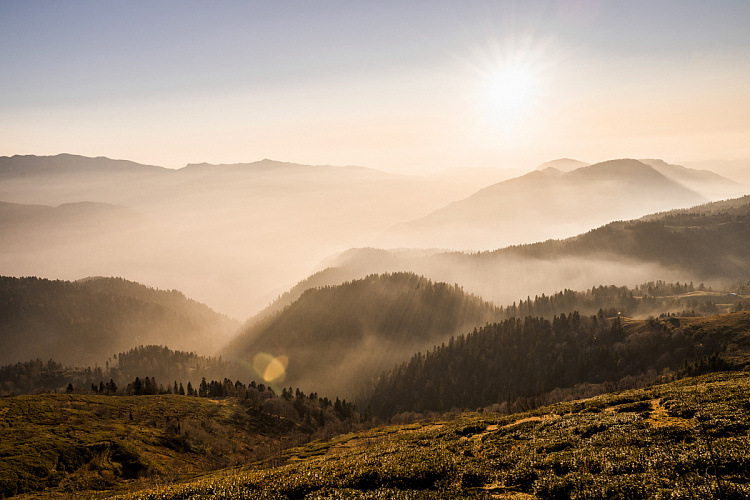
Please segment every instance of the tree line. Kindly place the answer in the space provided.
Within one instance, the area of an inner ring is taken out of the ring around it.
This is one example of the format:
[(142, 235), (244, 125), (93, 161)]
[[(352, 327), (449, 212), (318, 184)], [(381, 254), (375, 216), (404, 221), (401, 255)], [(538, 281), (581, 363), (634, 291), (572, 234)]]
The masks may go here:
[(750, 314), (742, 313), (719, 316), (714, 319), (693, 320), (674, 317), (637, 321), (574, 313), (557, 316), (550, 320), (538, 317), (513, 318), (477, 329), (468, 334), (454, 337), (424, 354), (418, 353), (408, 361), (386, 372), (377, 380), (367, 401), (374, 414), (383, 417), (405, 412), (448, 411), (452, 409), (479, 408), (493, 404), (541, 395), (559, 388), (568, 388), (582, 383), (599, 384), (645, 374), (696, 374), (706, 370), (729, 368), (727, 348), (740, 352), (750, 350)]
[(298, 388), (283, 388), (279, 395), (269, 386), (252, 381), (247, 385), (238, 380), (233, 382), (229, 379), (207, 381), (204, 377), (195, 389), (190, 381), (185, 387), (182, 382), (175, 381), (165, 386), (158, 383), (155, 378), (147, 376), (143, 378), (137, 377), (123, 388), (119, 388), (113, 379), (106, 383), (102, 380), (98, 384), (92, 383), (89, 388), (68, 384), (66, 394), (87, 394), (111, 396), (134, 396), (173, 395), (204, 398), (235, 398), (246, 407), (304, 424), (304, 429), (309, 432), (319, 429), (331, 423), (342, 424), (364, 424), (373, 420), (369, 410), (362, 413), (354, 403), (338, 398), (334, 400), (320, 396), (314, 392), (307, 395)]
[(99, 389), (100, 384), (124, 388), (136, 378), (148, 374), (151, 379), (168, 380), (181, 380), (192, 386), (200, 383), (202, 379), (222, 379), (226, 377), (234, 379), (246, 378), (250, 375), (247, 370), (236, 364), (224, 360), (220, 357), (210, 357), (200, 356), (192, 352), (172, 350), (164, 346), (139, 346), (112, 356), (106, 360), (104, 366), (80, 367), (63, 364), (51, 359), (45, 362), (40, 359), (0, 366), (0, 395), (19, 394), (64, 391), (69, 385), (80, 388), (88, 388), (94, 385)]

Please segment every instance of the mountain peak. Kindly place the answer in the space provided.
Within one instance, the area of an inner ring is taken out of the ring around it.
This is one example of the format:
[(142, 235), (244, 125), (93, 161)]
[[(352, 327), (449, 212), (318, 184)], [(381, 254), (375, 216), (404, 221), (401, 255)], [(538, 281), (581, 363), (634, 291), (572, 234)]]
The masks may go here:
[(638, 160), (625, 158), (627, 159), (620, 159), (610, 160), (579, 168), (566, 174), (573, 177), (584, 177), (594, 179), (600, 179), (610, 177), (616, 177), (621, 180), (632, 178), (638, 176), (645, 176), (655, 178), (665, 178), (658, 170)]
[(567, 158), (561, 158), (555, 160), (549, 161), (537, 166), (535, 170), (545, 170), (551, 168), (563, 172), (569, 172), (577, 169), (583, 167), (591, 165), (588, 163), (573, 159)]
[(112, 159), (104, 156), (90, 157), (66, 153), (62, 153), (51, 156), (19, 155), (0, 157), (0, 174), (4, 177), (12, 177), (49, 174), (100, 174), (104, 175), (113, 173), (130, 174), (151, 174), (170, 171), (164, 167), (142, 164), (127, 160)]

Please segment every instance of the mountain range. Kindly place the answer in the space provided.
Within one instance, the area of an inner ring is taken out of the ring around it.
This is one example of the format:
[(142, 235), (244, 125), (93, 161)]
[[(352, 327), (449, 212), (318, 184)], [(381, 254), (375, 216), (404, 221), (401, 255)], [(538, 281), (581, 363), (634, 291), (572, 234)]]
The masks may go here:
[[(17, 276), (31, 275), (70, 280), (93, 275), (114, 275), (166, 289), (177, 289), (234, 317), (247, 318), (314, 271), (328, 257), (345, 249), (365, 246), (486, 250), (578, 234), (613, 220), (628, 219), (656, 211), (691, 206), (742, 187), (720, 177), (654, 160), (617, 160), (576, 168), (566, 173), (551, 167), (497, 183), (502, 173), (469, 169), (426, 177), (397, 175), (366, 168), (304, 165), (270, 160), (225, 165), (195, 164), (176, 170), (124, 161), (63, 154), (51, 157), (22, 156), (0, 157), (0, 226), (7, 237), (0, 240), (1, 273)], [(584, 163), (572, 160), (556, 161), (551, 164), (571, 168)]]
[[(325, 257), (344, 248), (362, 245), (400, 220), (423, 216), (452, 199), (463, 197), (504, 176), (503, 170), (474, 172), (466, 177), (451, 172), (429, 177), (398, 175), (366, 168), (304, 165), (269, 160), (231, 165), (196, 164), (177, 170), (103, 158), (89, 158), (68, 154), (49, 157), (24, 156), (0, 157), (0, 201), (13, 204), (20, 217), (10, 218), (6, 206), (0, 223), (9, 237), (0, 239), (1, 272), (7, 275), (33, 275), (72, 281), (89, 275), (115, 275), (167, 289), (176, 288), (237, 318), (246, 318), (305, 276)], [(89, 224), (88, 215), (57, 207), (81, 203), (97, 203), (86, 208), (100, 207), (97, 224)], [(31, 213), (46, 205), (46, 217)], [(83, 234), (73, 229), (90, 226)], [(128, 212), (127, 220), (115, 211)]]
[[(697, 171), (655, 160), (642, 161), (623, 159), (582, 166), (566, 172), (550, 167), (484, 188), (466, 199), (454, 202), (422, 218), (395, 226), (376, 240), (376, 246), (458, 249), (463, 250), (492, 250), (510, 245), (572, 236), (615, 220), (633, 219), (650, 213), (696, 205), (711, 200), (722, 199), (746, 190), (739, 184), (706, 171)], [(560, 160), (567, 166), (574, 160)]]
[[(359, 204), (361, 212), (388, 204), (378, 198), (392, 181), (401, 190), (407, 185), (402, 177), (357, 167), (307, 166), (266, 160), (249, 164), (222, 165), (194, 164), (177, 171), (104, 159), (85, 159), (64, 155), (40, 162), (38, 158), (0, 159), (0, 176), (24, 185), (39, 198), (55, 196), (32, 186), (45, 179), (62, 194), (66, 187), (52, 183), (51, 172), (92, 196), (99, 191), (108, 201), (64, 203), (58, 207), (0, 202), (0, 228), (5, 236), (0, 244), (1, 267), (25, 275), (69, 274), (77, 277), (100, 274), (136, 276), (138, 282), (161, 286), (163, 282), (191, 282), (187, 295), (198, 298), (232, 296), (235, 304), (248, 303), (243, 293), (270, 296), (264, 277), (253, 272), (272, 263), (293, 267), (285, 257), (300, 253), (311, 259), (323, 248), (337, 247), (327, 234), (347, 233), (347, 223), (368, 219), (360, 212), (340, 216), (328, 196), (339, 196), (346, 206)], [(500, 317), (472, 316), (449, 326), (434, 327), (431, 336), (399, 337), (398, 343), (379, 327), (377, 316), (355, 317), (365, 303), (384, 315), (398, 306), (383, 290), (389, 287), (405, 303), (439, 283), (456, 283), (457, 302), (479, 300), (503, 306), (531, 296), (556, 293), (562, 289), (585, 290), (602, 284), (635, 285), (654, 280), (718, 283), (743, 282), (750, 257), (744, 243), (750, 239), (747, 222), (749, 201), (747, 197), (645, 216), (625, 222), (613, 222), (566, 239), (507, 246), (480, 253), (417, 249), (354, 248), (319, 262), (318, 270), (288, 289), (244, 325), (242, 334), (224, 353), (250, 363), (258, 352), (304, 360), (285, 371), (290, 381), (302, 385), (337, 380), (325, 390), (347, 392), (387, 364), (401, 360), (386, 351), (405, 353), (423, 350), (447, 336)], [(597, 204), (611, 209), (634, 208), (631, 198), (644, 207), (666, 203), (674, 205), (707, 198), (684, 186), (692, 182), (706, 189), (733, 189), (737, 185), (721, 177), (655, 160), (617, 160), (579, 167), (573, 159), (562, 161), (573, 169), (566, 173), (551, 167), (495, 184), (443, 209), (445, 213), (462, 215), (518, 201), (513, 224), (541, 231), (545, 223), (534, 221), (519, 205), (534, 206), (532, 192), (542, 198), (588, 195), (584, 202), (598, 218)], [(150, 311), (137, 329), (121, 311), (111, 311), (114, 328), (95, 320), (66, 319), (58, 325), (22, 324), (48, 348), (36, 353), (18, 337), (21, 326), (6, 326), (7, 363), (50, 354), (56, 340), (71, 347), (59, 361), (99, 364), (111, 354), (145, 342), (211, 354), (225, 347), (240, 324), (214, 313), (197, 328), (187, 327), (180, 341), (158, 331), (176, 332), (181, 321), (152, 315), (153, 306), (144, 307)], [(336, 356), (329, 369), (356, 359), (364, 341), (385, 346), (368, 360), (372, 365), (345, 383), (323, 370), (314, 372), (315, 349), (303, 354), (293, 336), (310, 329), (311, 338), (340, 320), (359, 338)], [(405, 281), (390, 277), (369, 278), (371, 287), (362, 298), (350, 290), (368, 289), (345, 282), (365, 280), (368, 275), (402, 272), (425, 277), (428, 283), (398, 291)], [(129, 194), (110, 174), (140, 182), (158, 177), (165, 190), (161, 198), (142, 193)], [(573, 219), (576, 205), (561, 201), (556, 212), (547, 198), (549, 220), (566, 212)], [(500, 222), (475, 216), (475, 230), (497, 239), (499, 231), (482, 226)], [(95, 347), (85, 359), (73, 354), (81, 341)], [(276, 267), (269, 268), (266, 275), (276, 277), (275, 287), (284, 286)], [(342, 284), (354, 295), (344, 300), (346, 292), (328, 289)], [(80, 303), (102, 300), (95, 295), (78, 297)], [(328, 206), (324, 215), (315, 211), (319, 204)], [(59, 297), (70, 291), (57, 284)], [(81, 283), (65, 285), (83, 292)], [(333, 226), (318, 234), (325, 222)], [(152, 319), (163, 326), (146, 326)], [(338, 303), (322, 298), (336, 295)], [(290, 203), (287, 210), (273, 204)], [(380, 212), (378, 225), (386, 219)], [(263, 217), (268, 222), (252, 224)]]

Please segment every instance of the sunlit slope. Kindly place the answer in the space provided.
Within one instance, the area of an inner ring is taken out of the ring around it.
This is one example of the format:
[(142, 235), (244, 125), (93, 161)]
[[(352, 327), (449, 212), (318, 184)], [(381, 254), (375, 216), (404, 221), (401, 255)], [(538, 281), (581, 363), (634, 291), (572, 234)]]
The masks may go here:
[(159, 488), (123, 497), (132, 500), (223, 499), (355, 499), (400, 498), (437, 499), (482, 498), (527, 498), (531, 499), (584, 498), (602, 499), (621, 498), (746, 498), (750, 493), (746, 472), (749, 423), (746, 396), (750, 386), (748, 375), (724, 373), (676, 382), (648, 389), (626, 391), (574, 402), (562, 403), (512, 415), (482, 414), (429, 423), (387, 427), (342, 437), (326, 443), (315, 443), (287, 452), (288, 465), (266, 470), (233, 470), (211, 475), (190, 483)]
[(538, 396), (554, 391), (569, 390), (578, 384), (617, 384), (626, 377), (652, 379), (659, 373), (689, 373), (693, 370), (742, 369), (750, 364), (750, 311), (700, 318), (671, 318), (659, 320), (630, 320), (625, 318), (583, 317), (575, 313), (547, 320), (536, 318), (513, 319), (483, 327), (411, 359), (380, 377), (369, 403), (376, 415), (387, 416), (408, 411), (447, 411), (453, 408), (476, 408), (502, 402), (511, 403), (517, 399)]
[(630, 159), (608, 161), (565, 172), (550, 168), (490, 186), (463, 200), (455, 202), (421, 219), (398, 225), (376, 240), (380, 247), (432, 247), (462, 250), (491, 250), (508, 245), (568, 237), (612, 221), (636, 218), (653, 212), (692, 206), (710, 200), (697, 189), (702, 185), (694, 182), (688, 187), (679, 182), (679, 175), (666, 176), (650, 165)]
[(101, 365), (114, 354), (140, 345), (165, 344), (176, 349), (212, 354), (218, 350), (235, 331), (239, 323), (212, 310), (207, 306), (186, 298), (181, 292), (156, 290), (143, 285), (116, 278), (93, 278), (76, 282), (56, 281), (34, 278), (19, 278), (1, 277), (0, 282), (0, 365), (39, 358), (45, 360), (52, 358), (64, 364)]
[(134, 208), (130, 201), (156, 195), (170, 183), (175, 171), (161, 167), (141, 164), (125, 160), (116, 160), (103, 157), (94, 158), (70, 154), (62, 154), (53, 156), (18, 155), (10, 157), (0, 156), (0, 200), (7, 202), (52, 205), (81, 202), (85, 201), (125, 205)]
[[(396, 362), (403, 361), (414, 352), (428, 348), (460, 332), (499, 318), (495, 307), (455, 286), (432, 282), (413, 274), (397, 273), (363, 278), (340, 285), (307, 290), (291, 305), (251, 326), (224, 350), (224, 356), (249, 364), (255, 364), (260, 374), (276, 385), (297, 387), (318, 392), (352, 397), (376, 375)], [(258, 355), (275, 357), (286, 368), (280, 372), (277, 364), (270, 365)]]
[[(283, 449), (308, 440), (320, 424), (301, 422), (291, 404), (265, 391), (249, 390), (250, 397), (213, 399), (172, 395), (132, 396), (95, 396), (72, 394), (49, 394), (0, 398), (0, 496), (5, 497), (24, 493), (43, 498), (85, 498), (86, 490), (113, 492), (194, 477), (198, 474), (239, 464), (260, 463), (271, 460)], [(302, 406), (327, 420), (330, 427), (340, 424), (333, 410), (305, 397)]]

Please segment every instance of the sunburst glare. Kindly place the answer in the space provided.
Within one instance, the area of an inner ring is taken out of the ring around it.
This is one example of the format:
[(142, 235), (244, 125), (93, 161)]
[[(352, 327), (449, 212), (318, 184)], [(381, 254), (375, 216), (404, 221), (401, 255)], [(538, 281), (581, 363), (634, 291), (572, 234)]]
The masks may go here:
[(535, 90), (536, 83), (534, 77), (526, 68), (520, 67), (510, 67), (503, 69), (489, 79), (486, 90), (487, 94), (486, 99), (489, 105), (501, 113), (514, 114), (522, 112), (530, 106)]
[(471, 64), (472, 69), (473, 89), (471, 100), (481, 116), (482, 126), (501, 131), (507, 136), (517, 135), (527, 120), (541, 107), (545, 89), (545, 72), (549, 63), (545, 44), (530, 36), (523, 38), (511, 38), (503, 42), (495, 41), (475, 50)]

